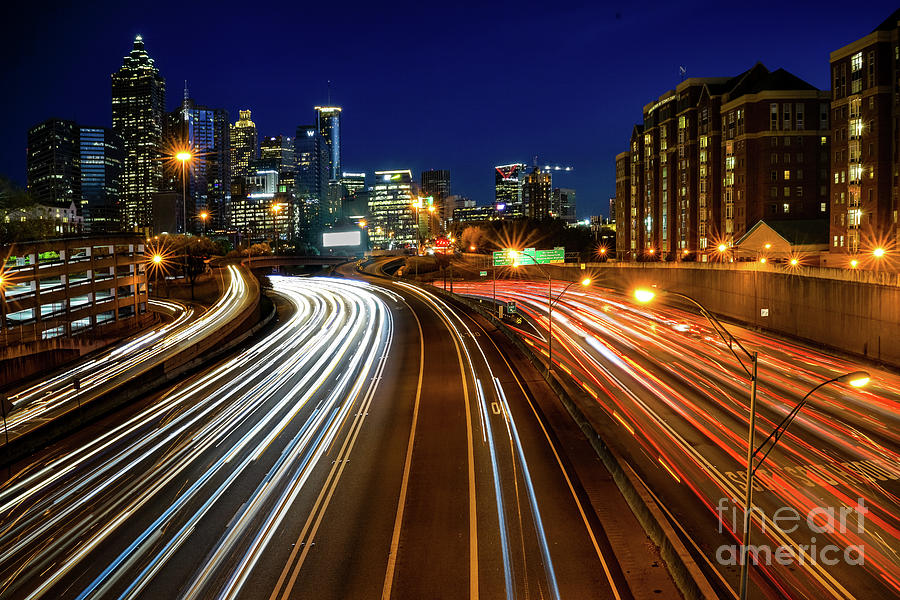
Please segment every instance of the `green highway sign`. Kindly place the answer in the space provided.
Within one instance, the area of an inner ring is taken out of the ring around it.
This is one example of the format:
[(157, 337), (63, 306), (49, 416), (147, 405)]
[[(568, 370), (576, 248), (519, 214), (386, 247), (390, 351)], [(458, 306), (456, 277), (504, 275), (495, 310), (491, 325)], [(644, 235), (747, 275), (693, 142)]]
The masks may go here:
[[(537, 250), (534, 248), (527, 248), (522, 251), (517, 261), (518, 265), (527, 266), (537, 264), (564, 263), (565, 259), (565, 247), (557, 247), (547, 250)], [(493, 252), (493, 266), (511, 266), (514, 262), (510, 256), (510, 249), (500, 251)]]
[(536, 254), (536, 259), (539, 264), (562, 263), (565, 261), (565, 247), (556, 247), (551, 250), (539, 250)]
[(481, 271), (480, 272), (480, 276), (485, 277), (488, 275), (488, 272), (483, 270)]
[(509, 251), (503, 250), (505, 251), (497, 251), (493, 252), (493, 266), (511, 266), (513, 262), (509, 255)]

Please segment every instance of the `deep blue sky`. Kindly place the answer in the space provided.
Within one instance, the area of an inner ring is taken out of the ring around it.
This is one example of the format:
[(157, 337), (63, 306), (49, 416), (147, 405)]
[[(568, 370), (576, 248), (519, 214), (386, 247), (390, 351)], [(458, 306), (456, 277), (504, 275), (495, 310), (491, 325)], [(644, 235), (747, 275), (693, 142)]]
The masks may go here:
[(238, 108), (250, 108), (261, 135), (293, 134), (296, 125), (313, 121), (313, 106), (326, 100), (326, 80), (332, 80), (332, 101), (343, 106), (344, 170), (355, 171), (410, 167), (416, 176), (427, 168), (451, 168), (453, 191), (485, 203), (493, 199), (493, 164), (539, 160), (575, 166), (575, 173), (555, 178), (554, 185), (577, 188), (579, 216), (606, 213), (614, 188), (614, 155), (625, 149), (632, 125), (641, 118), (642, 106), (679, 82), (679, 65), (685, 65), (688, 76), (731, 76), (761, 61), (772, 70), (783, 67), (820, 88), (828, 88), (828, 53), (868, 33), (897, 7), (893, 2), (842, 3), (730, 3), (693, 1), (626, 3), (529, 3), (427, 2), (378, 3), (304, 2), (252, 3), (57, 2), (49, 1), (8, 6), (0, 37), (3, 89), (0, 116), (0, 172), (24, 184), (27, 128), (51, 116), (75, 119), (85, 124), (110, 125), (110, 74), (118, 69), (138, 32), (168, 83), (167, 104), (171, 110), (180, 100), (185, 78), (197, 102), (228, 109), (234, 121)]

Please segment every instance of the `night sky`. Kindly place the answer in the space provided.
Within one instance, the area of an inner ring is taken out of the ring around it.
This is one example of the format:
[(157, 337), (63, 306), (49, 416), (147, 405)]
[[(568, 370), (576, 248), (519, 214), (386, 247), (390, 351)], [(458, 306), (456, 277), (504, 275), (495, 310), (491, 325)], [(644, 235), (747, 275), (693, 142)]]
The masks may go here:
[(168, 109), (180, 103), (186, 78), (193, 98), (202, 104), (226, 108), (234, 122), (239, 108), (250, 108), (261, 135), (294, 134), (296, 125), (314, 122), (313, 105), (326, 102), (328, 79), (333, 103), (343, 106), (342, 145), (344, 171), (371, 171), (410, 167), (417, 180), (422, 169), (450, 168), (453, 191), (484, 204), (493, 200), (493, 165), (519, 161), (572, 165), (576, 172), (554, 177), (554, 185), (577, 189), (579, 217), (608, 212), (608, 198), (614, 194), (614, 155), (626, 149), (631, 128), (641, 117), (641, 107), (680, 82), (679, 65), (685, 65), (688, 77), (735, 75), (760, 61), (772, 70), (783, 67), (818, 87), (828, 89), (828, 53), (870, 32), (897, 7), (893, 2), (771, 3), (678, 2), (650, 3), (447, 3), (233, 2), (64, 2), (19, 2), (6, 10), (2, 34), (3, 109), (0, 113), (0, 173), (24, 185), (27, 128), (49, 117), (70, 118), (87, 125), (110, 125), (110, 74), (119, 68), (139, 32), (167, 83)]

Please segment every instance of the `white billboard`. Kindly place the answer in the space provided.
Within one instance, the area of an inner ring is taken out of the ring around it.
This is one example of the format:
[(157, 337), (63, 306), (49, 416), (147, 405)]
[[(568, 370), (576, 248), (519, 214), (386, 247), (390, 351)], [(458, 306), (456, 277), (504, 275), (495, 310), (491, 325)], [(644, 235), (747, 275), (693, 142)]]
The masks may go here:
[(357, 246), (361, 245), (361, 231), (348, 231), (346, 232), (337, 232), (323, 233), (323, 246), (326, 247), (351, 246)]

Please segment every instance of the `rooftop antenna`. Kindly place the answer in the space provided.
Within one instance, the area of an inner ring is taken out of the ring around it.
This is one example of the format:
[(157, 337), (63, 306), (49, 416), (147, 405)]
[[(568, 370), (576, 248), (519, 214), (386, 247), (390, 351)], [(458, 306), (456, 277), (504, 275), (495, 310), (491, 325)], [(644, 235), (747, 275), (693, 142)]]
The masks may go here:
[(331, 81), (327, 79), (327, 105), (330, 106), (331, 104), (331, 93), (330, 89)]
[(679, 70), (681, 78), (681, 81), (684, 81), (686, 76), (686, 67), (684, 66), (679, 66)]

